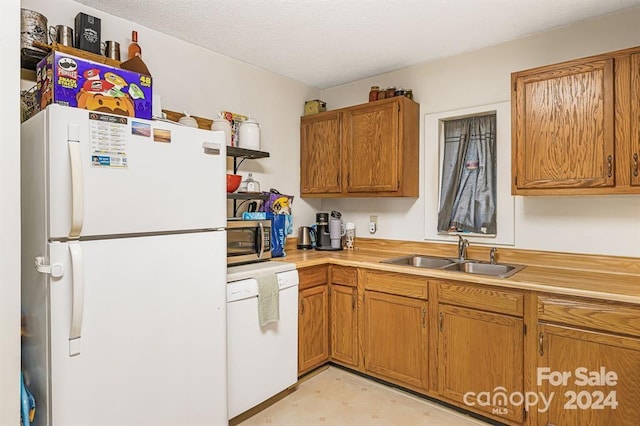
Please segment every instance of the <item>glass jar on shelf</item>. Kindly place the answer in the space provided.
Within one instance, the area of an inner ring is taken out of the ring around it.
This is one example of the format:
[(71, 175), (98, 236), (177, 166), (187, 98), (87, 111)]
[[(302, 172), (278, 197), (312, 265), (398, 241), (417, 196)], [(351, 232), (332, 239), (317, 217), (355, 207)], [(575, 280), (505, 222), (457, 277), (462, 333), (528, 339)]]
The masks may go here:
[(378, 94), (380, 90), (379, 86), (371, 86), (371, 88), (369, 94), (369, 102), (376, 101), (378, 98)]
[(242, 181), (239, 188), (237, 192), (242, 193), (260, 193), (260, 186), (259, 182), (253, 179), (251, 171), (249, 172), (246, 180)]
[(391, 86), (386, 89), (386, 98), (390, 98), (395, 96), (395, 92), (396, 90), (395, 86)]

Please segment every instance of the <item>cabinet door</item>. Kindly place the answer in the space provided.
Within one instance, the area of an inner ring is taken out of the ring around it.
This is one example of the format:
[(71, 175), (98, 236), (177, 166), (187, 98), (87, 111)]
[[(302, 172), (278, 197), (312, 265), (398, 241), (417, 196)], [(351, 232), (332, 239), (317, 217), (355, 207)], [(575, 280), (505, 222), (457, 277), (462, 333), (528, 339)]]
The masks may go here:
[(344, 162), (347, 173), (346, 180), (346, 192), (374, 192), (397, 191), (399, 187), (399, 163), (400, 159), (399, 132), (399, 102), (367, 105), (349, 109), (344, 112), (344, 125), (346, 152)]
[(329, 318), (328, 293), (328, 284), (317, 286), (299, 291), (299, 350), (298, 373), (301, 374), (327, 361), (329, 357), (329, 340), (328, 336), (329, 330), (328, 322)]
[(614, 185), (614, 87), (613, 58), (587, 62), (574, 62), (562, 67), (549, 67), (538, 71), (515, 74), (513, 100), (513, 150), (514, 193), (518, 194), (518, 189), (532, 189), (609, 187)]
[(386, 379), (395, 383), (416, 389), (427, 390), (427, 371), (428, 367), (427, 348), (427, 301), (369, 291), (365, 291), (364, 298), (364, 328), (363, 332), (364, 372)]
[(523, 381), (524, 377), (523, 362), (524, 352), (523, 320), (509, 316), (442, 304), (439, 306), (438, 379), (438, 390), (439, 394), (464, 406), (470, 406), (475, 409), (519, 423), (523, 418), (523, 406), (515, 406), (508, 401), (499, 401), (492, 399), (488, 406), (478, 394), (484, 391), (493, 396), (501, 387), (508, 396), (514, 392), (523, 392)]
[(300, 169), (301, 173), (300, 186), (301, 194), (334, 193), (340, 193), (342, 189), (340, 167), (341, 169), (341, 128), (340, 113), (325, 112), (316, 116), (301, 117)]
[[(542, 379), (542, 385), (537, 389), (548, 398), (552, 398), (548, 410), (538, 405), (538, 425), (636, 425), (640, 417), (640, 340), (586, 331), (565, 327), (540, 324), (538, 329), (541, 346), (539, 353), (538, 379)], [(560, 378), (564, 372), (566, 379), (566, 386)], [(584, 382), (584, 377), (591, 377), (592, 382)], [(608, 375), (609, 384), (605, 383)]]
[[(630, 181), (632, 186), (640, 186), (640, 100), (640, 53), (631, 55), (631, 136), (630, 141), (631, 147), (630, 156), (631, 165), (630, 169), (631, 177)], [(626, 167), (627, 162), (622, 159), (621, 167)]]
[(358, 363), (357, 338), (357, 288), (338, 285), (332, 285), (331, 290), (331, 358), (336, 361), (357, 367)]

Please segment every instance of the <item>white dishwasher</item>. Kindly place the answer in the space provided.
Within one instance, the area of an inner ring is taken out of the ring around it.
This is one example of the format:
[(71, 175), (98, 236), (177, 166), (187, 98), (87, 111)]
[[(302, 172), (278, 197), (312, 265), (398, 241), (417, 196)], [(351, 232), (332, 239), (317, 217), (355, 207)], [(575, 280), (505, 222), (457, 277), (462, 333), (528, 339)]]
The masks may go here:
[[(230, 419), (250, 409), (291, 386), (297, 382), (298, 332), (298, 273), (293, 263), (268, 261), (259, 263), (229, 267), (227, 271), (227, 334), (228, 384), (228, 418)], [(273, 272), (277, 276), (279, 289), (279, 320), (260, 327), (258, 317), (258, 283), (253, 277)]]

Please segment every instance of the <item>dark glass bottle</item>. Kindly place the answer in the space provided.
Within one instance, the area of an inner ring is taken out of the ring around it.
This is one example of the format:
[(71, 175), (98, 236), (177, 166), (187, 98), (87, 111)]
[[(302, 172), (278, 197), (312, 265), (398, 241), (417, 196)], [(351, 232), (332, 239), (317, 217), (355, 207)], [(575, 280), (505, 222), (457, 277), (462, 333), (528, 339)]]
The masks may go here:
[(137, 31), (132, 31), (132, 41), (129, 46), (128, 49), (128, 59), (130, 59), (134, 57), (135, 56), (141, 56), (141, 48), (139, 44), (138, 43), (138, 38)]

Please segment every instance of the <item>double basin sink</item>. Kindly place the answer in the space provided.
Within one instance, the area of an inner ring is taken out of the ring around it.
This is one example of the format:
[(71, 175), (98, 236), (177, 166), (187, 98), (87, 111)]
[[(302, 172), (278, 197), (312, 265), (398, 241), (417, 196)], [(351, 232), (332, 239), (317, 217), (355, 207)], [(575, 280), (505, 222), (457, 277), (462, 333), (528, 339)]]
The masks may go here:
[(397, 265), (416, 267), (421, 268), (463, 272), (469, 274), (483, 275), (502, 278), (508, 277), (523, 269), (525, 265), (518, 265), (495, 263), (485, 262), (473, 260), (464, 260), (413, 254), (381, 261), (381, 263), (387, 263)]

